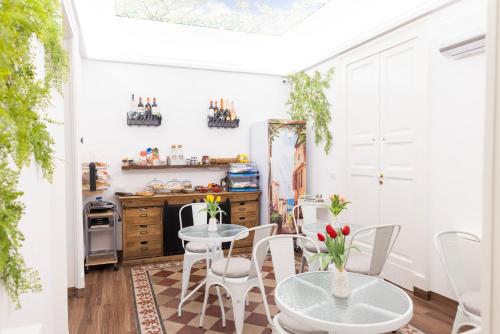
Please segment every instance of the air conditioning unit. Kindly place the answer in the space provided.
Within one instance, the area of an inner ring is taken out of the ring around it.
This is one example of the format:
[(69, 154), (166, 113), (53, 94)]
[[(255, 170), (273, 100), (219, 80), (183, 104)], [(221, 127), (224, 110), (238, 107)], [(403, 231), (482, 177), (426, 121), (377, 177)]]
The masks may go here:
[(439, 50), (442, 54), (450, 58), (459, 59), (464, 57), (482, 52), (484, 52), (486, 44), (486, 33), (477, 33), (473, 34), (470, 34), (442, 44)]

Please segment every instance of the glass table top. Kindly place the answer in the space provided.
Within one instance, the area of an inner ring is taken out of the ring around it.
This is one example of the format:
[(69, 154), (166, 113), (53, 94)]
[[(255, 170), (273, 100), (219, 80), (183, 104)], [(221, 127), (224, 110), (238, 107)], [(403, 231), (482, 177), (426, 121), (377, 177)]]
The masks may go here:
[[(322, 221), (319, 222), (305, 225), (302, 228), (303, 232), (307, 234), (316, 235), (318, 232), (325, 233), (325, 228), (328, 222)], [(357, 231), (362, 228), (363, 228), (363, 226), (355, 224), (348, 224), (350, 228), (351, 232), (351, 234)], [(332, 224), (332, 225), (335, 229), (340, 228), (341, 228), (345, 225), (342, 224)]]
[(395, 326), (402, 326), (411, 320), (413, 306), (409, 296), (399, 288), (378, 278), (354, 273), (347, 273), (352, 292), (348, 299), (340, 299), (332, 296), (332, 288), (333, 272), (308, 272), (289, 277), (280, 283), (276, 289), (276, 300), (279, 307), (282, 311), (287, 311), (293, 316), (298, 316), (298, 320), (321, 323), (317, 328), (325, 330), (340, 328), (335, 325), (350, 326), (375, 326), (380, 323), (386, 325), (392, 322), (401, 322), (401, 324), (396, 323)]
[(186, 227), (181, 229), (178, 234), (180, 238), (187, 241), (208, 242), (227, 242), (233, 240), (236, 235), (241, 232), (249, 229), (244, 226), (233, 224), (217, 224), (217, 231), (208, 231), (208, 224), (202, 224)]

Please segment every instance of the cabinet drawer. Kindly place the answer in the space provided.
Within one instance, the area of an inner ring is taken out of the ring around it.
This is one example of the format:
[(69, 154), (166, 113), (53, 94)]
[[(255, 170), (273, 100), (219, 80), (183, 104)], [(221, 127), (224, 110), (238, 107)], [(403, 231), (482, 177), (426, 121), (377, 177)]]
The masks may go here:
[(251, 213), (256, 214), (258, 209), (258, 202), (254, 201), (247, 201), (245, 202), (233, 202), (231, 205), (231, 212), (236, 214), (241, 213), (247, 213), (245, 214)]
[(126, 243), (125, 258), (129, 259), (132, 258), (136, 258), (158, 256), (162, 255), (162, 240), (139, 240), (137, 241), (127, 241)]
[(135, 224), (126, 227), (126, 237), (127, 241), (140, 239), (145, 240), (162, 240), (162, 226), (159, 224)]
[(161, 224), (162, 220), (162, 208), (156, 207), (149, 207), (145, 208), (134, 208), (124, 209), (123, 212), (124, 220), (125, 224), (155, 224), (153, 223)]
[(231, 222), (232, 224), (236, 224), (245, 226), (249, 228), (252, 227), (257, 226), (257, 217), (254, 215), (233, 215)]

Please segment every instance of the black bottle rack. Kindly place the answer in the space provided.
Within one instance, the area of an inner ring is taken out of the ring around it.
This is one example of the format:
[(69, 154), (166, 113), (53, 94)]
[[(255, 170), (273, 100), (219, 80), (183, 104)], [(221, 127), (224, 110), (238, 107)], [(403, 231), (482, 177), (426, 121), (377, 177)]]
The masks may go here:
[(231, 120), (224, 120), (218, 119), (215, 117), (208, 117), (208, 127), (211, 128), (235, 128), (239, 127), (239, 119)]
[(134, 112), (132, 113), (128, 113), (127, 116), (127, 125), (131, 126), (135, 125), (136, 126), (159, 126), (161, 125), (162, 117), (161, 115), (157, 115), (145, 112)]

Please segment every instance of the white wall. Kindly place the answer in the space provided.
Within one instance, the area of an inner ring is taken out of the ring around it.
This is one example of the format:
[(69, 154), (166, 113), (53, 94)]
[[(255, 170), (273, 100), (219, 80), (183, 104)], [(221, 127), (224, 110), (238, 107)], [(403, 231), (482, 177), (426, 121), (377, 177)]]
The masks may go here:
[[(439, 45), (446, 40), (478, 28), (485, 32), (486, 17), (485, 4), (482, 0), (482, 6), (477, 6), (477, 1), (465, 1), (433, 15), (429, 22), (429, 29), (432, 33), (430, 61), (430, 84), (429, 88), (430, 116), (430, 208), (429, 227), (430, 237), (441, 231), (458, 229), (468, 231), (480, 236), (483, 217), (482, 203), (483, 199), (483, 158), (486, 79), (486, 68), (485, 53), (458, 60), (446, 58), (437, 52)], [(433, 248), (429, 259), (432, 290), (453, 298), (448, 282)], [(479, 263), (475, 261), (476, 269), (467, 271), (479, 275)], [(475, 259), (480, 258), (480, 251), (478, 247), (474, 249)], [(476, 275), (476, 283), (480, 281)]]
[[(430, 290), (455, 299), (433, 248), (432, 239), (435, 233), (449, 229), (461, 229), (480, 234), (482, 215), (482, 175), (483, 161), (482, 157), (484, 104), (485, 100), (485, 55), (481, 54), (458, 60), (447, 59), (438, 50), (439, 45), (447, 40), (476, 29), (485, 23), (485, 1), (463, 0), (419, 20), (416, 24), (426, 27), (427, 31), (426, 43), (429, 49), (428, 111), (429, 115), (428, 134), (429, 147), (428, 174), (430, 187), (428, 196), (429, 204), (429, 217), (427, 222), (429, 231), (428, 240), (417, 242), (414, 247), (425, 247), (429, 249), (427, 276)], [(321, 146), (317, 147), (309, 140), (308, 145), (308, 184), (310, 193), (320, 193), (326, 196), (334, 192), (347, 193), (349, 188), (347, 182), (347, 144), (346, 121), (343, 92), (345, 85), (344, 74), (338, 66), (329, 94), (332, 107), (333, 120), (331, 126), (333, 132), (334, 144), (331, 153), (326, 157)], [(350, 55), (346, 53), (312, 68), (323, 71), (336, 66)], [(386, 42), (391, 34), (387, 34), (373, 41), (373, 45)], [(475, 281), (480, 281), (476, 275)]]
[[(138, 158), (139, 151), (151, 147), (158, 147), (163, 160), (172, 144), (183, 144), (185, 157), (205, 155), (223, 157), (232, 157), (240, 153), (250, 153), (250, 125), (255, 122), (269, 118), (287, 118), (285, 103), (289, 87), (282, 83), (281, 77), (237, 73), (108, 62), (104, 61), (83, 60), (83, 75), (80, 123), (81, 134), (84, 138), (82, 149), (82, 161), (105, 159), (110, 165), (111, 187), (103, 196), (116, 202), (114, 192), (120, 190), (134, 191), (143, 190), (149, 180), (157, 178), (165, 181), (175, 177), (179, 180), (190, 179), (194, 185), (205, 185), (209, 182), (219, 182), (225, 173), (225, 169), (199, 170), (121, 171), (122, 157)], [(131, 93), (141, 96), (157, 97), (163, 119), (161, 127), (147, 127), (127, 126), (126, 119)], [(223, 97), (234, 101), (240, 120), (240, 127), (235, 129), (208, 129), (206, 116), (210, 99)]]
[[(24, 193), (22, 200), (26, 205), (25, 214), (20, 221), (20, 228), (26, 237), (21, 251), (28, 267), (32, 267), (38, 270), (43, 288), (42, 293), (30, 293), (21, 296), (22, 309), (15, 311), (15, 306), (11, 303), (4, 290), (0, 287), (0, 331), (4, 329), (32, 325), (41, 325), (43, 333), (57, 334), (68, 332), (66, 261), (65, 190), (65, 171), (64, 126), (58, 125), (50, 125), (50, 131), (55, 141), (55, 168), (53, 184), (49, 183), (43, 179), (41, 171), (33, 163), (21, 173), (19, 187)], [(59, 121), (64, 121), (64, 109), (62, 97), (55, 93), (52, 104), (48, 111), (48, 115), (53, 119)], [(37, 57), (37, 68), (41, 70), (43, 66), (43, 48), (39, 45), (36, 51)]]

